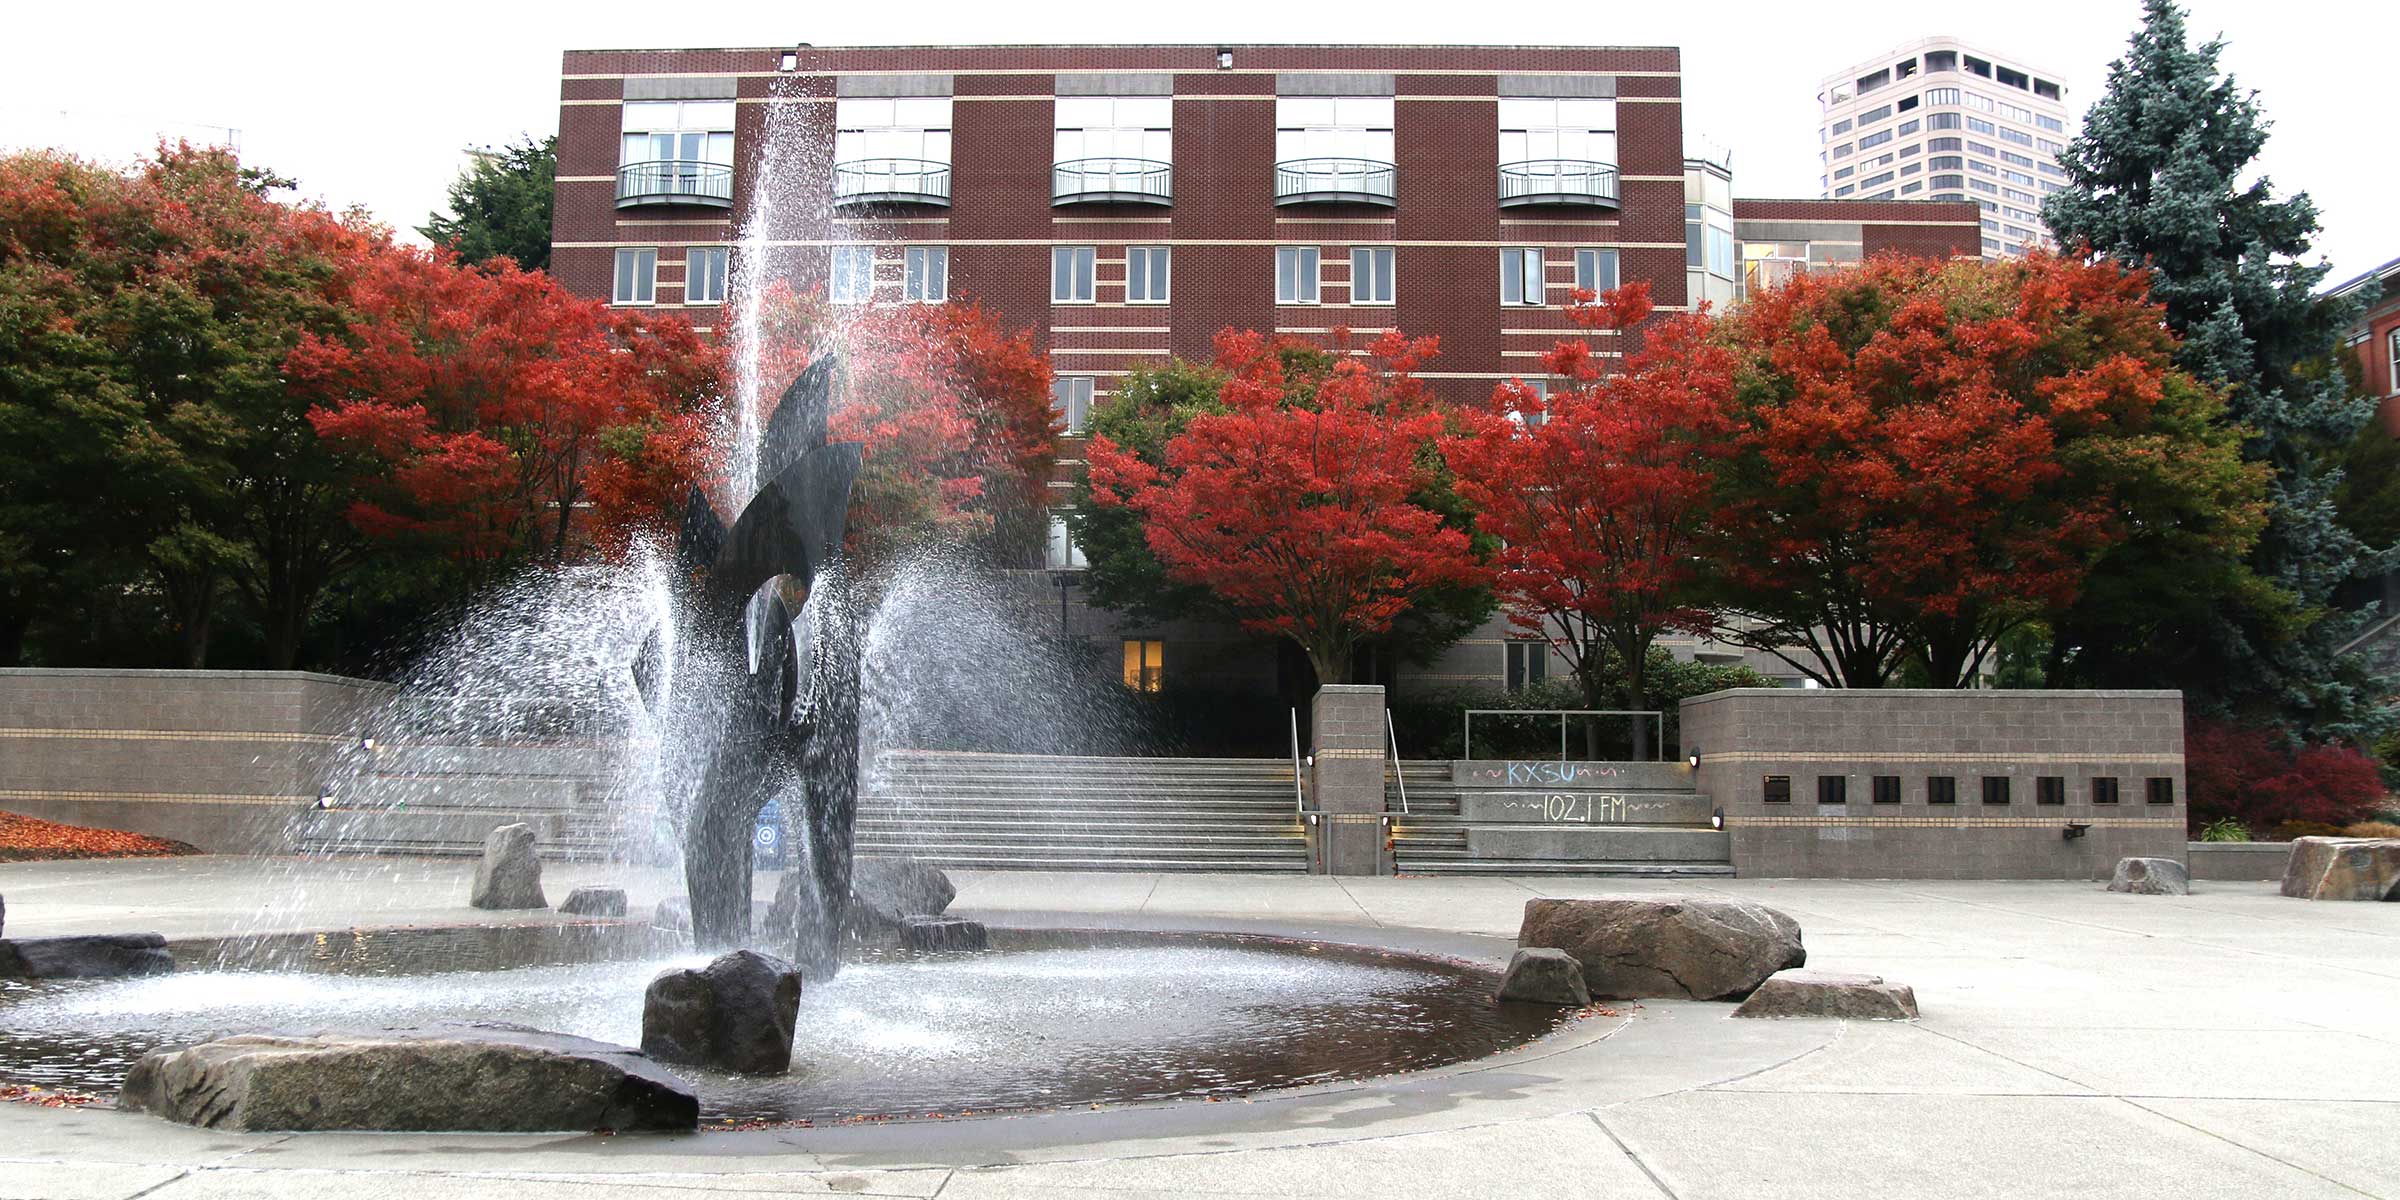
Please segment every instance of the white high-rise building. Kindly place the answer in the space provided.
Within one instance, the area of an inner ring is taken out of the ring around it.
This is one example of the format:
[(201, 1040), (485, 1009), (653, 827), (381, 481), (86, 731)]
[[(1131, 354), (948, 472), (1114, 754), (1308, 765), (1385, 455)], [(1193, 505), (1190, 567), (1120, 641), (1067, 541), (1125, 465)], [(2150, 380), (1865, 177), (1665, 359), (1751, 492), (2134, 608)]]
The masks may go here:
[(1982, 208), (1982, 249), (1987, 257), (2022, 254), (2027, 247), (2053, 244), (2039, 214), (2042, 197), (2065, 186), (2056, 159), (2069, 135), (2066, 89), (2056, 74), (1948, 37), (1932, 37), (1903, 45), (1830, 76), (1820, 84), (1822, 193), (1828, 199), (1972, 200)]

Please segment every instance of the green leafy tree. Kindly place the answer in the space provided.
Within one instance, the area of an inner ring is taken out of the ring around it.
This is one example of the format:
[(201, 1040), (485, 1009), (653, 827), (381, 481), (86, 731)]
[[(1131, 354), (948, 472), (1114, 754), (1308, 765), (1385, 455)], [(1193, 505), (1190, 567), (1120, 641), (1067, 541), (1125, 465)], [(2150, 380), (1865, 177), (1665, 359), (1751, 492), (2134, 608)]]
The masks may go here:
[(529, 137), (504, 147), (470, 151), (472, 164), (448, 187), (448, 211), (436, 213), (417, 231), (437, 244), (449, 246), (468, 264), (480, 264), (498, 257), (508, 257), (527, 270), (545, 270), (550, 259), (556, 166), (556, 136), (538, 140)]
[(2209, 708), (2243, 712), (2325, 736), (2361, 736), (2390, 724), (2381, 700), (2391, 690), (2364, 664), (2339, 652), (2365, 618), (2334, 607), (2334, 590), (2387, 558), (2343, 524), (2335, 498), (2342, 479), (2337, 459), (2372, 411), (2314, 363), (2322, 360), (2349, 319), (2349, 307), (2314, 295), (2328, 267), (2301, 262), (2319, 223), (2305, 193), (2278, 200), (2266, 177), (2244, 179), (2269, 134), (2255, 97), (2218, 70), (2221, 41), (2191, 46), (2182, 12), (2169, 0), (2147, 0), (2145, 23), (2109, 72), (2107, 89), (2059, 160), (2071, 184), (2045, 203), (2045, 219), (2064, 244), (2153, 271), (2152, 290), (2180, 341), (2177, 364), (2224, 391), (2228, 420), (2245, 431), (2247, 458), (2271, 466), (2269, 520), (2250, 561), (2285, 597), (2241, 588), (2214, 597), (2204, 613), (2180, 613), (2142, 642), (2112, 638), (2073, 647), (2092, 676), (2116, 670), (2091, 659), (2147, 655), (2158, 644), (2204, 647), (2205, 672), (2190, 679)]

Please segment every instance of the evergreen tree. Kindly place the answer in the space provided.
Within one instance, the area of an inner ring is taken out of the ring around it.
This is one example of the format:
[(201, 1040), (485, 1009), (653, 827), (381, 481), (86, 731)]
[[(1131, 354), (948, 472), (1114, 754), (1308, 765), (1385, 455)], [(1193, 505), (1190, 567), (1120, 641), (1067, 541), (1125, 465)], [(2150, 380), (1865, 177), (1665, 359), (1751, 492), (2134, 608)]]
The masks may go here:
[[(2251, 565), (2286, 595), (2262, 603), (2255, 589), (2230, 594), (2184, 637), (2213, 649), (2212, 679), (2200, 680), (2202, 706), (2277, 721), (2308, 737), (2359, 737), (2390, 724), (2390, 685), (2340, 649), (2368, 617), (2335, 608), (2332, 596), (2344, 582), (2383, 567), (2390, 552), (2368, 547), (2340, 521), (2335, 499), (2342, 478), (2337, 459), (2373, 411), (2318, 367), (2351, 317), (2347, 307), (2313, 294), (2329, 267), (2301, 262), (2319, 223), (2306, 193), (2277, 200), (2268, 179), (2242, 180), (2269, 133), (2255, 97), (2218, 72), (2219, 40), (2191, 47), (2182, 12), (2169, 0), (2146, 0), (2146, 21), (2109, 73), (2107, 89), (2059, 160), (2071, 185), (2046, 201), (2044, 217), (2063, 244), (2153, 270), (2152, 290), (2180, 338), (2178, 364), (2225, 391), (2228, 418), (2246, 430), (2245, 456), (2272, 467), (2270, 518)], [(2082, 652), (2140, 655), (2146, 646), (2126, 644)]]
[(417, 231), (437, 244), (450, 246), (467, 262), (473, 264), (506, 255), (528, 270), (545, 270), (550, 257), (557, 140), (555, 136), (537, 141), (529, 137), (504, 148), (474, 152), (474, 163), (448, 188), (448, 211), (434, 214)]

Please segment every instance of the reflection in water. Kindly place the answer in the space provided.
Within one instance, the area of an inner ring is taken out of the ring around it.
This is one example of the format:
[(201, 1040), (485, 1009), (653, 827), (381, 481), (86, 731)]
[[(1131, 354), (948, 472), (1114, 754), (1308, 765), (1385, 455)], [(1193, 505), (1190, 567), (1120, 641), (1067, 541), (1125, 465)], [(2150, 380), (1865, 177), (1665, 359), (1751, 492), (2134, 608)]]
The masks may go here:
[[(1484, 1056), (1547, 1032), (1556, 1011), (1492, 1004), (1489, 973), (1459, 964), (1343, 947), (1224, 935), (1111, 935), (1092, 947), (1033, 944), (983, 955), (870, 959), (804, 994), (792, 1076), (766, 1081), (683, 1072), (700, 1091), (708, 1118), (783, 1120), (973, 1112), (1210, 1096), (1408, 1071)], [(686, 957), (639, 962), (558, 964), (413, 975), (204, 971), (135, 980), (0, 985), (0, 1079), (87, 1090), (112, 1090), (145, 1051), (237, 1032), (393, 1027), (462, 1019), (512, 1022), (624, 1044), (639, 1043), (641, 983), (658, 970), (705, 961)]]

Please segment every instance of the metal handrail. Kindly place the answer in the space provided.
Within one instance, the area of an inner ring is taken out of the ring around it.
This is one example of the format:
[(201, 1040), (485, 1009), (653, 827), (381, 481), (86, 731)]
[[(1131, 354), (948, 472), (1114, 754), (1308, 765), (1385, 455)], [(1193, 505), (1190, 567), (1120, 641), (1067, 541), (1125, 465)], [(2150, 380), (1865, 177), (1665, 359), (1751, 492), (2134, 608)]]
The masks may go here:
[(1396, 202), (1396, 166), (1392, 163), (1360, 158), (1304, 158), (1276, 162), (1274, 173), (1274, 198), (1277, 203), (1291, 203), (1348, 200), (1388, 204)]
[(1476, 715), (1533, 716), (1555, 715), (1559, 718), (1560, 738), (1560, 762), (1567, 762), (1567, 716), (1605, 716), (1652, 717), (1657, 723), (1655, 743), (1660, 757), (1658, 761), (1665, 761), (1665, 747), (1663, 735), (1663, 710), (1550, 710), (1528, 709), (1466, 709), (1462, 716), (1462, 756), (1472, 761), (1472, 721)]
[(1398, 786), (1403, 814), (1408, 814), (1410, 810), (1405, 787), (1405, 774), (1404, 765), (1400, 757), (1397, 744), (1396, 729), (1391, 711), (1388, 707), (1384, 711), (1387, 729), (1387, 743), (1389, 758), (1393, 768), (1394, 778)]
[(836, 203), (863, 203), (883, 201), (949, 204), (951, 197), (951, 167), (949, 163), (910, 158), (868, 158), (835, 163), (834, 168), (834, 194)]
[(1616, 165), (1591, 160), (1541, 159), (1501, 164), (1498, 169), (1498, 201), (1502, 206), (1542, 203), (1618, 204), (1620, 175)]
[(1139, 158), (1113, 157), (1092, 157), (1053, 163), (1053, 204), (1087, 200), (1123, 200), (1146, 203), (1170, 203), (1173, 195), (1173, 169), (1171, 163)]
[(1298, 735), (1297, 710), (1296, 706), (1291, 709), (1291, 748), (1294, 771), (1296, 813), (1303, 814), (1307, 812), (1307, 803), (1302, 780), (1302, 769)]
[(726, 164), (686, 159), (661, 159), (627, 163), (620, 166), (616, 179), (616, 200), (621, 205), (632, 203), (695, 203), (730, 207), (733, 194), (733, 167)]

